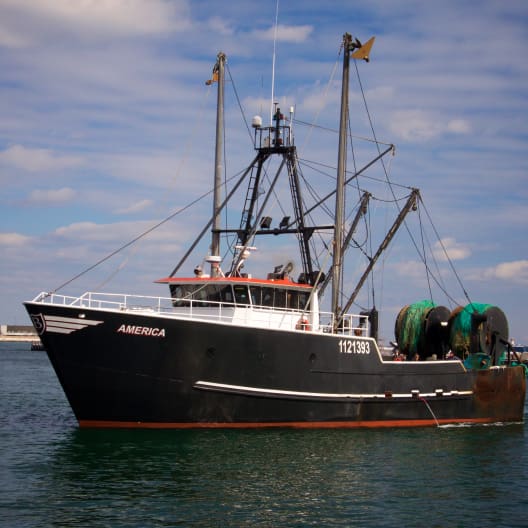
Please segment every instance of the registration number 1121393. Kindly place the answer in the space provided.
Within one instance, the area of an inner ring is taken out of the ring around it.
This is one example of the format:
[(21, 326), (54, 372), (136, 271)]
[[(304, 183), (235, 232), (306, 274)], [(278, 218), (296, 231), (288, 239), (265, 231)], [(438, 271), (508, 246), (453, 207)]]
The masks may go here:
[(345, 339), (340, 339), (338, 343), (338, 347), (339, 353), (344, 354), (370, 354), (370, 342), (365, 340)]

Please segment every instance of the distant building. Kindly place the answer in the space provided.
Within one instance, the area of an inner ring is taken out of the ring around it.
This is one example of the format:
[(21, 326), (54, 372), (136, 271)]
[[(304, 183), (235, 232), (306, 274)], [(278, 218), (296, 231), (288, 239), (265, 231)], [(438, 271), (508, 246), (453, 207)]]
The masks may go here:
[(29, 325), (0, 325), (0, 338), (6, 339), (13, 338), (37, 338), (36, 332), (33, 326)]

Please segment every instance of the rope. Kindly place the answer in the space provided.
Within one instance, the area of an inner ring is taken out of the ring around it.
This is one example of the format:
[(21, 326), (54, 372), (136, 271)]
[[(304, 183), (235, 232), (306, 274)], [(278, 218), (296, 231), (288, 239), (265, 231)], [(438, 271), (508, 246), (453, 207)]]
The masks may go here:
[(434, 232), (448, 262), (461, 288), (468, 303), (472, 302), (470, 299), (468, 294), (464, 287), (460, 278), (451, 260), (434, 224), (422, 200), (420, 200)]
[(246, 126), (247, 131), (251, 141), (253, 144), (253, 138), (250, 127), (249, 127), (247, 118), (238, 94), (235, 83), (228, 65), (226, 62), (226, 69), (228, 73), (230, 82), (231, 82), (237, 103), (243, 119), (243, 121)]
[[(149, 234), (191, 207), (211, 194), (214, 190), (210, 190), (180, 209), (176, 211), (161, 221), (151, 227), (122, 246), (107, 255), (51, 291), (50, 294), (57, 292), (100, 265), (134, 244)], [(227, 68), (240, 109), (249, 134), (251, 139), (251, 133), (244, 116), (244, 112), (233, 81), (231, 75), (229, 68)], [(122, 269), (128, 260), (127, 258), (106, 280), (100, 283), (104, 285)], [(195, 126), (184, 148), (184, 152), (186, 152), (198, 127)], [(187, 157), (183, 157), (175, 174), (179, 174)], [(236, 177), (235, 175), (228, 179), (224, 178), (224, 185)], [(210, 89), (206, 91), (206, 96), (210, 94)], [(224, 168), (225, 166), (225, 154), (224, 156)], [(201, 106), (203, 111), (204, 105)], [(195, 120), (196, 123), (200, 120)], [(223, 173), (226, 174), (226, 169)]]
[(304, 140), (302, 150), (304, 150), (305, 145), (307, 145), (311, 138), (311, 135), (315, 127), (319, 127), (315, 124), (318, 119), (320, 114), (325, 107), (329, 91), (336, 73), (339, 62), (339, 57), (343, 48), (343, 43), (341, 43), (337, 58), (335, 62), (329, 78), (324, 91), (322, 99), (323, 103), (317, 111), (314, 120), (312, 124), (305, 123), (301, 121), (293, 120), (296, 122), (307, 124), (310, 128)]
[[(149, 228), (145, 231), (114, 251), (99, 260), (95, 263), (79, 273), (50, 292), (49, 294), (55, 293), (97, 267), (125, 249), (131, 246), (135, 243), (174, 218), (199, 202), (214, 192), (210, 190), (176, 211), (164, 219)], [(234, 176), (227, 181), (229, 181), (235, 177)]]
[[(119, 253), (162, 225), (167, 221), (171, 219), (184, 210), (211, 193), (210, 191), (187, 206), (165, 219), (123, 246), (108, 255), (56, 288), (51, 293), (55, 293), (61, 289)], [(202, 102), (199, 113), (200, 118), (195, 120), (193, 127), (186, 142), (183, 147), (183, 155), (172, 179), (173, 184), (168, 187), (173, 188), (188, 158), (189, 146), (194, 143), (194, 139), (198, 130), (198, 125), (202, 120), (205, 109), (205, 104), (211, 93), (211, 89), (207, 88)], [(99, 289), (106, 284), (112, 279), (125, 267), (129, 260), (130, 256), (123, 260), (109, 276), (95, 287)], [(165, 194), (168, 198), (169, 193)]]
[[(420, 201), (423, 206), (429, 221), (442, 248), (449, 264), (461, 288), (466, 299), (471, 303), (469, 296), (463, 285), (461, 280), (457, 272), (434, 225), (420, 195)], [(356, 70), (358, 81), (372, 133), (376, 143), (378, 151), (380, 150), (370, 115), (359, 73), (357, 62), (354, 62)], [(417, 253), (425, 267), (427, 272), (430, 273), (430, 269), (428, 265), (424, 254), (420, 252), (417, 244), (405, 220), (404, 221), (404, 225)], [(393, 187), (394, 185), (390, 180), (387, 172), (383, 158), (382, 157), (381, 163), (385, 172), (386, 180), (394, 200), (397, 205), (397, 202)], [(453, 303), (458, 304), (448, 293), (444, 287), (435, 276), (431, 272), (431, 277), (433, 280), (441, 290)]]
[(274, 31), (273, 47), (272, 66), (272, 78), (270, 110), (270, 123), (274, 122), (273, 121), (273, 111), (274, 99), (275, 77), (276, 50), (278, 30), (279, 3), (279, 0), (276, 0), (275, 26)]
[[(424, 260), (427, 262), (426, 252), (425, 249), (424, 232), (423, 225), (421, 219), (420, 209), (418, 209), (418, 213), (420, 228), (421, 239), (422, 245), (422, 251), (424, 256)], [(431, 287), (429, 271), (428, 272), (429, 268), (426, 264), (426, 275), (429, 293), (429, 298), (433, 300), (433, 297)]]

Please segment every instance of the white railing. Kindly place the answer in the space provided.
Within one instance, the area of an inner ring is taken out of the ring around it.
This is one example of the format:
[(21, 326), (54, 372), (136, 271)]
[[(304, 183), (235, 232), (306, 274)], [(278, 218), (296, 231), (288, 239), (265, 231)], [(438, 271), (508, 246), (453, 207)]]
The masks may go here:
[(335, 333), (345, 335), (360, 337), (366, 337), (370, 335), (370, 325), (368, 316), (356, 314), (345, 314), (337, 328), (335, 326), (335, 317), (333, 313), (329, 312), (320, 312), (320, 330), (325, 333)]
[(305, 312), (285, 308), (256, 306), (224, 302), (204, 301), (189, 299), (175, 299), (166, 297), (89, 292), (77, 297), (53, 293), (42, 292), (32, 301), (38, 303), (101, 310), (106, 310), (169, 317), (221, 322), (231, 324), (304, 331), (314, 331), (320, 333), (334, 333), (345, 335), (365, 337), (369, 335), (369, 323), (367, 315), (345, 314), (339, 328), (335, 329), (333, 313), (327, 312), (319, 312), (318, 325), (311, 324), (314, 319), (309, 311)]

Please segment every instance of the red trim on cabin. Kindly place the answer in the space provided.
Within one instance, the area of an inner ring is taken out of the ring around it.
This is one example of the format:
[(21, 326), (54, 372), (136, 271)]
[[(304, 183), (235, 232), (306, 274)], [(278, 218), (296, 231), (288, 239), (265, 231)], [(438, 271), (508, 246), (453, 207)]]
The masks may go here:
[(263, 279), (243, 277), (186, 277), (182, 278), (174, 277), (167, 277), (156, 280), (155, 283), (162, 284), (202, 284), (213, 283), (230, 284), (234, 283), (239, 284), (255, 284), (271, 286), (297, 287), (300, 288), (310, 289), (313, 287), (308, 284), (297, 283), (287, 279)]
[(350, 421), (306, 422), (239, 422), (235, 423), (221, 422), (198, 422), (194, 423), (184, 422), (143, 422), (121, 421), (79, 420), (79, 427), (84, 428), (123, 428), (146, 429), (244, 429), (269, 428), (327, 429), (362, 428), (421, 427), (460, 423), (475, 424), (492, 423), (498, 420), (491, 418), (457, 418), (449, 419), (402, 420)]

